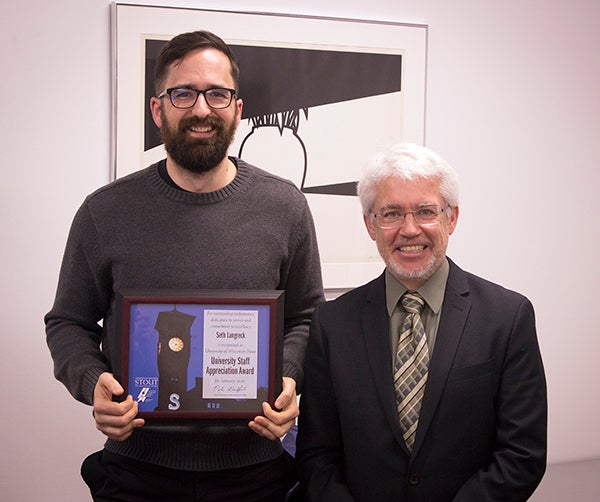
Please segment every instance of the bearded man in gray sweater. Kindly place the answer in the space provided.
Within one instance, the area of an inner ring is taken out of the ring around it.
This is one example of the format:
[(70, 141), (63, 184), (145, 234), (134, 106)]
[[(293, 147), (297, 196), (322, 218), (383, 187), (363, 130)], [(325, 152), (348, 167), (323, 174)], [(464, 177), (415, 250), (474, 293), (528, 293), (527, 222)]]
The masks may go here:
[[(112, 183), (88, 196), (74, 218), (63, 259), (55, 302), (45, 319), (48, 345), (55, 364), (55, 375), (76, 399), (92, 406), (97, 428), (108, 437), (104, 449), (85, 459), (81, 472), (95, 500), (235, 500), (282, 500), (293, 481), (293, 469), (278, 440), (291, 428), (298, 414), (296, 396), (302, 384), (304, 354), (312, 311), (323, 299), (319, 257), (313, 221), (305, 198), (293, 184), (226, 154), (240, 120), (243, 103), (238, 97), (239, 67), (229, 47), (216, 35), (203, 31), (178, 35), (163, 48), (156, 65), (156, 93), (150, 103), (153, 118), (161, 132), (168, 158)], [(175, 289), (285, 289), (282, 392), (271, 406), (263, 403), (263, 413), (249, 422), (190, 422), (158, 426), (138, 417), (138, 404), (115, 378), (114, 348), (121, 342), (115, 320), (115, 293), (124, 288)]]

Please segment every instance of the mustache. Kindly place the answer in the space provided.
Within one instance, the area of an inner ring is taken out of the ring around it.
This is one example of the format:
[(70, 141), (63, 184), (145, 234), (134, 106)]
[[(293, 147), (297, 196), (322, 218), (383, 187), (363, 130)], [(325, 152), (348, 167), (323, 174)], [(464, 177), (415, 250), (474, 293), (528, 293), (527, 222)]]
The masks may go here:
[(213, 116), (209, 116), (202, 118), (194, 116), (186, 118), (180, 121), (179, 126), (179, 130), (183, 131), (189, 127), (203, 127), (205, 126), (214, 128), (219, 129), (223, 127), (223, 122), (220, 118)]

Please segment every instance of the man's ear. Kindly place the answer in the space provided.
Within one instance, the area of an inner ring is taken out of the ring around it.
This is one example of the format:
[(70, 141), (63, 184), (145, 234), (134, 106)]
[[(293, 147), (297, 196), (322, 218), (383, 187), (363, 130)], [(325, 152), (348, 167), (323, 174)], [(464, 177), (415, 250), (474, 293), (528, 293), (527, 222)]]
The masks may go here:
[(162, 105), (161, 100), (153, 96), (150, 101), (150, 107), (153, 120), (156, 125), (159, 129), (162, 127)]
[(363, 220), (364, 222), (370, 237), (375, 241), (376, 239), (376, 231), (371, 215), (369, 215), (363, 214)]
[(455, 206), (451, 208), (451, 213), (449, 219), (449, 223), (448, 232), (450, 236), (454, 231), (457, 225), (457, 222), (459, 214), (459, 206)]
[(236, 130), (241, 120), (243, 107), (243, 100), (238, 98), (235, 102), (235, 106), (237, 107), (236, 123), (235, 128), (236, 126)]

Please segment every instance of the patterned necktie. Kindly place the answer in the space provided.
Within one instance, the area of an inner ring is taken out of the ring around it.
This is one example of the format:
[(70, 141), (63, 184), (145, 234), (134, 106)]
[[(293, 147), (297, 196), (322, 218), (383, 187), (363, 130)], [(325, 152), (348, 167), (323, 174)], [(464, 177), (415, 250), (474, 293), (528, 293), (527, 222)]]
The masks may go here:
[(424, 326), (420, 314), (424, 306), (424, 299), (417, 293), (407, 293), (402, 296), (401, 301), (403, 307), (408, 313), (402, 325), (397, 348), (394, 379), (397, 401), (397, 410), (405, 441), (410, 452), (413, 448), (426, 381), (429, 362), (429, 355)]

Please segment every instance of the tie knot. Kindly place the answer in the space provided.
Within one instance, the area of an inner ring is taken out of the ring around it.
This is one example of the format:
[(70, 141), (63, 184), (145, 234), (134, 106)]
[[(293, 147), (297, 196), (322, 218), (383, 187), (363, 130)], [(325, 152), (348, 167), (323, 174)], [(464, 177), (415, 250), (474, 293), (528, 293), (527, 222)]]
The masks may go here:
[(418, 293), (414, 292), (407, 292), (402, 296), (401, 301), (403, 307), (408, 313), (413, 314), (420, 314), (424, 306), (424, 300)]

